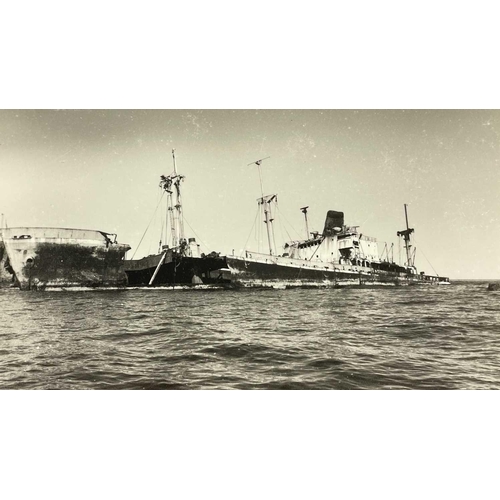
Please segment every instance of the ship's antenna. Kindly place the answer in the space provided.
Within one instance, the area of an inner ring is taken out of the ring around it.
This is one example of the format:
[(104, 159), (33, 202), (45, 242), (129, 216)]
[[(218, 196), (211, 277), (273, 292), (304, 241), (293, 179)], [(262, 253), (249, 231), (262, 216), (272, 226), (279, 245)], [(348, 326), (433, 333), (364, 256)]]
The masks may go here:
[(247, 166), (253, 165), (254, 164), (258, 166), (259, 177), (261, 190), (261, 196), (264, 197), (263, 186), (262, 176), (261, 169), (261, 163), (265, 160), (270, 158), (270, 156), (263, 158), (256, 161), (248, 164)]
[(398, 233), (396, 234), (404, 239), (407, 259), (407, 266), (414, 267), (415, 251), (413, 251), (413, 256), (411, 250), (411, 240), (410, 236), (414, 231), (414, 229), (409, 227), (407, 209), (407, 204), (404, 204), (405, 214), (406, 226), (406, 230), (396, 232)]
[(259, 176), (261, 191), (261, 197), (257, 200), (259, 205), (263, 208), (267, 234), (269, 250), (269, 254), (273, 256), (273, 247), (271, 241), (271, 232), (273, 235), (273, 241), (274, 239), (274, 230), (270, 227), (273, 221), (274, 220), (272, 216), (271, 205), (272, 202), (277, 200), (277, 196), (276, 194), (264, 196), (262, 177), (261, 168), (261, 163), (271, 157), (269, 156), (248, 164), (247, 166), (254, 165), (254, 164), (258, 166)]
[(304, 215), (305, 219), (306, 233), (306, 239), (309, 239), (309, 231), (307, 214), (307, 210), (309, 207), (307, 206), (305, 207), (303, 207), (300, 209)]

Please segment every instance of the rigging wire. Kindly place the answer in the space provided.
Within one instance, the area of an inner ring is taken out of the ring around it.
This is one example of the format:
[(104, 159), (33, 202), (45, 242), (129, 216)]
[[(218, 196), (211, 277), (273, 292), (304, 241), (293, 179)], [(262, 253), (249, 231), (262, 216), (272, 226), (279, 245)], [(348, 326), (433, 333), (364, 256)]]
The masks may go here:
[[(147, 252), (149, 256), (151, 253), (151, 249), (153, 242), (153, 240), (156, 240), (156, 234), (151, 233), (149, 243), (148, 252)], [(155, 211), (154, 216), (153, 222), (153, 226), (157, 226), (157, 211)], [(161, 192), (162, 190), (160, 186), (158, 186), (158, 193), (157, 197), (161, 200), (162, 196), (161, 197)], [(160, 223), (161, 225), (162, 214), (160, 214)], [(154, 241), (155, 246), (156, 245), (158, 241)]]
[(288, 237), (288, 241), (293, 241), (293, 238), (291, 236), (288, 232), (286, 226), (283, 225), (283, 227)]
[(185, 216), (183, 216), (183, 221), (186, 222), (186, 223), (192, 232), (200, 242), (206, 250), (207, 252), (209, 251), (209, 247), (203, 241), (194, 230), (187, 220)]
[[(287, 240), (285, 238), (283, 234), (283, 230), (284, 226), (281, 222), (281, 215), (280, 218), (278, 220), (280, 232), (282, 240), (282, 242), (285, 242), (285, 244)], [(286, 227), (285, 230), (286, 232)], [(288, 232), (287, 233), (288, 235)]]
[[(150, 236), (148, 250), (148, 255), (152, 254), (151, 253), (151, 248), (153, 237), (154, 236), (151, 232)], [(157, 214), (157, 212), (155, 211), (153, 223), (154, 226), (156, 226)]]
[[(282, 215), (281, 210), (280, 212), (278, 207), (278, 212), (280, 217), (278, 221), (279, 221), (280, 230), (282, 235), (282, 239), (286, 244), (286, 241), (292, 241), (293, 239), (287, 229), (285, 225), (281, 219)], [(283, 237), (283, 228), (288, 237), (288, 240), (284, 240), (286, 239)]]
[[(276, 205), (277, 209), (280, 214), (290, 226), (293, 231), (298, 235), (299, 240), (301, 240), (304, 238), (302, 237), (301, 237), (299, 232), (297, 231), (280, 210), (278, 205)], [(292, 240), (292, 239), (289, 234), (290, 240)], [(288, 230), (287, 233), (288, 235)], [(286, 228), (285, 229), (286, 231)]]
[(240, 256), (242, 256), (244, 251), (246, 250), (248, 242), (252, 233), (252, 232), (256, 226), (256, 222), (260, 212), (260, 207), (258, 207), (255, 219), (252, 227), (250, 230), (249, 236), (248, 237), (246, 241), (242, 251), (240, 254)]
[(133, 260), (148, 230), (155, 216), (162, 199), (165, 192), (164, 190), (159, 200), (152, 217), (141, 238), (131, 259), (132, 260)]
[(162, 244), (166, 243), (167, 235), (166, 233), (165, 236), (165, 241), (164, 238), (164, 230), (166, 230), (166, 215), (164, 211), (162, 211), (161, 216), (161, 222), (160, 220), (161, 225), (161, 229), (159, 245), (158, 253), (160, 253), (162, 249)]
[[(420, 246), (420, 251), (424, 257), (427, 261), (430, 266), (433, 270), (437, 277), (439, 277), (439, 275), (430, 262), (427, 258)], [(415, 248), (416, 248), (417, 242), (415, 236), (413, 236), (413, 240), (415, 244)]]

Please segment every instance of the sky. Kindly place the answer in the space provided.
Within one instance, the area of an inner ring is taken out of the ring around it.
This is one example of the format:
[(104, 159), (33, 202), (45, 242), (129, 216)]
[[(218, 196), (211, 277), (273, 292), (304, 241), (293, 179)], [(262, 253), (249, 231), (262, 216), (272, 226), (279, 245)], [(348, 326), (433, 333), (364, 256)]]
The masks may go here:
[[(386, 243), (395, 245), (394, 256), (398, 259), (397, 231), (405, 228), (404, 203), (408, 204), (410, 226), (415, 228), (416, 264), (419, 270), (456, 279), (500, 279), (500, 172), (500, 110), (83, 110), (8, 110), (0, 110), (0, 208), (9, 226), (47, 226), (97, 229), (118, 234), (118, 240), (133, 247), (128, 256), (142, 257), (157, 250), (162, 215), (154, 211), (158, 203), (160, 175), (172, 173), (172, 148), (176, 149), (178, 171), (184, 175), (183, 200), (187, 236), (196, 236), (203, 252), (240, 253), (242, 249), (262, 250), (255, 224), (260, 186), (257, 168), (247, 164), (268, 156), (261, 166), (265, 194), (278, 194), (278, 209), (275, 225), (276, 244), (304, 237), (305, 227), (301, 207), (308, 205), (309, 229), (322, 231), (327, 210), (343, 210), (346, 224), (360, 226), (360, 232), (377, 238), (381, 250)], [(150, 229), (136, 249), (149, 223)]]

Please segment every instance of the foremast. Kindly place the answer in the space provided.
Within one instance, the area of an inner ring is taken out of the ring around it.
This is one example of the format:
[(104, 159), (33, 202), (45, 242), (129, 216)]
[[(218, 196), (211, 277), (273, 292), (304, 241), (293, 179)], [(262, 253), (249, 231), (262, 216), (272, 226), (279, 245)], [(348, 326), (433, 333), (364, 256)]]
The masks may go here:
[(172, 149), (173, 163), (174, 170), (172, 174), (167, 176), (161, 175), (160, 187), (167, 193), (167, 217), (170, 221), (172, 245), (173, 249), (179, 247), (182, 249), (186, 244), (184, 232), (184, 227), (182, 203), (181, 188), (181, 184), (185, 178), (185, 176), (179, 174), (177, 170), (175, 153), (175, 149)]
[[(181, 188), (181, 184), (185, 177), (178, 173), (176, 164), (175, 149), (172, 149), (173, 165), (174, 170), (172, 174), (167, 176), (161, 175), (159, 187), (167, 194), (167, 220), (170, 220), (172, 251), (177, 253), (182, 257), (190, 252), (189, 247), (184, 235), (184, 226), (182, 206)], [(157, 275), (167, 258), (167, 254), (169, 250), (168, 245), (161, 246), (161, 242), (160, 244), (162, 255), (149, 282), (149, 286), (153, 285)], [(174, 200), (174, 193), (175, 195), (175, 203)]]

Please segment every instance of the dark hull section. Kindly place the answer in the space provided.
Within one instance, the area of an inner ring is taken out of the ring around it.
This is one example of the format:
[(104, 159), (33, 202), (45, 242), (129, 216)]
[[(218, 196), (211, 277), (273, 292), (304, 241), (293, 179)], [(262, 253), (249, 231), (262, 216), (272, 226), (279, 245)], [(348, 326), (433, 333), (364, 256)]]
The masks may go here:
[(353, 266), (348, 269), (340, 265), (338, 269), (315, 268), (306, 268), (298, 266), (284, 265), (268, 262), (258, 262), (232, 257), (227, 257), (228, 266), (231, 271), (232, 281), (235, 285), (248, 286), (271, 286), (278, 285), (298, 287), (305, 286), (314, 286), (379, 285), (395, 285), (416, 284), (422, 281), (418, 275), (379, 269), (369, 269)]
[(128, 247), (117, 245), (109, 248), (84, 246), (77, 244), (38, 243), (35, 247), (35, 256), (26, 262), (17, 277), (22, 289), (44, 289), (54, 287), (118, 287), (126, 285), (127, 279), (123, 269), (123, 260), (125, 252)]
[(2, 270), (0, 277), (5, 277), (4, 269), (13, 275), (15, 284), (24, 290), (42, 290), (48, 288), (86, 287), (116, 287), (125, 286), (127, 278), (123, 268), (125, 254), (131, 247), (116, 242), (116, 235), (95, 230), (45, 227), (17, 227), (1, 229), (4, 248), (0, 248), (0, 263)]
[[(152, 286), (164, 286), (202, 284), (219, 284), (228, 282), (224, 270), (227, 266), (225, 258), (221, 257), (208, 257), (200, 258), (171, 255), (169, 255), (159, 269)], [(128, 286), (148, 286), (161, 259), (161, 255), (157, 255), (134, 261), (125, 261), (125, 271), (128, 276)]]
[(6, 287), (15, 285), (15, 278), (14, 273), (10, 264), (9, 260), (4, 243), (0, 239), (0, 287)]

